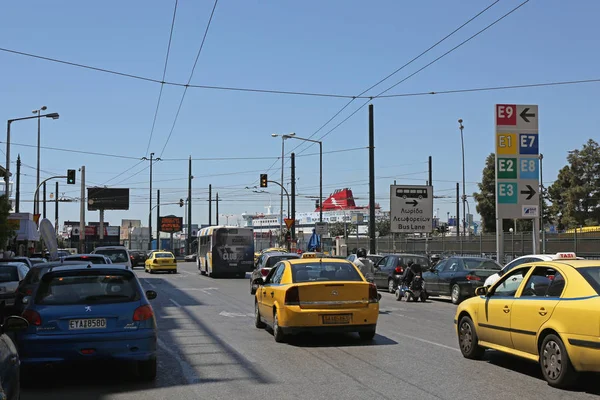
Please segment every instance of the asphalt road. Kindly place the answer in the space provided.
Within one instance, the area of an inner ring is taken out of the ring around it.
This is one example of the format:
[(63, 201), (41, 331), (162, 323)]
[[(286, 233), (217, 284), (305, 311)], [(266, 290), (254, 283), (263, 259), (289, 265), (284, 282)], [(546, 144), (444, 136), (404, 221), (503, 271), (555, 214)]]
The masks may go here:
[(157, 381), (152, 384), (142, 384), (128, 378), (129, 371), (124, 368), (101, 367), (93, 370), (71, 370), (49, 373), (34, 387), (23, 391), (22, 400), (78, 400), (239, 399), (262, 398), (295, 399), (403, 399), (426, 400), (433, 399), (540, 400), (567, 399), (572, 400), (597, 398), (600, 391), (596, 375), (585, 376), (579, 389), (575, 391), (562, 391), (549, 387), (541, 377), (538, 365), (490, 351), (484, 361), (465, 360), (459, 352), (453, 324), (455, 308), (449, 301), (435, 300), (424, 303), (397, 302), (389, 293), (383, 293), (376, 339), (371, 343), (362, 343), (356, 335), (332, 336), (315, 336), (294, 340), (286, 344), (277, 344), (269, 332), (255, 328), (253, 321), (253, 298), (249, 293), (249, 279), (216, 280), (199, 275), (193, 263), (181, 263), (178, 275), (162, 274), (149, 275), (138, 269), (138, 273), (146, 288), (156, 290), (159, 296), (153, 302), (159, 325), (159, 369)]

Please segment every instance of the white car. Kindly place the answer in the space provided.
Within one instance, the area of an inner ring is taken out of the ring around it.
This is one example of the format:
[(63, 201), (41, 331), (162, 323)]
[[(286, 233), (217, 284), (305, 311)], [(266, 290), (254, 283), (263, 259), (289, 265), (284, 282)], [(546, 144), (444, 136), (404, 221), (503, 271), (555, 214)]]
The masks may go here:
[(128, 269), (132, 269), (131, 257), (126, 247), (122, 246), (105, 246), (101, 247), (96, 247), (94, 251), (90, 254), (99, 254), (103, 255), (107, 257), (111, 260), (113, 264), (119, 264), (123, 265)]
[(505, 273), (509, 271), (513, 268), (517, 266), (525, 263), (541, 261), (548, 261), (566, 259), (584, 259), (581, 257), (577, 257), (575, 253), (571, 252), (561, 252), (554, 254), (534, 254), (522, 256), (515, 259), (504, 266), (499, 272), (492, 275), (487, 278), (484, 283), (484, 286), (487, 287), (492, 285), (500, 279)]

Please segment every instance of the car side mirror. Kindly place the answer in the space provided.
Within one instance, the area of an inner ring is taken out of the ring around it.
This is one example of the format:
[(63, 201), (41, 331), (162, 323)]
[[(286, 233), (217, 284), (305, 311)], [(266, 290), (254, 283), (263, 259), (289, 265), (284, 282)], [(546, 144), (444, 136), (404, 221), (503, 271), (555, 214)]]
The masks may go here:
[(22, 303), (25, 305), (26, 305), (30, 304), (31, 298), (31, 296), (26, 296), (22, 299)]
[(153, 290), (147, 290), (145, 293), (148, 300), (152, 300), (156, 298), (157, 296), (157, 292)]
[(2, 332), (14, 332), (27, 329), (29, 325), (28, 321), (22, 317), (16, 316), (8, 316), (2, 326)]
[(487, 294), (487, 287), (477, 287), (475, 290), (475, 295), (480, 296), (486, 296)]
[(256, 278), (251, 282), (255, 285), (261, 286), (265, 283), (264, 282), (262, 278)]

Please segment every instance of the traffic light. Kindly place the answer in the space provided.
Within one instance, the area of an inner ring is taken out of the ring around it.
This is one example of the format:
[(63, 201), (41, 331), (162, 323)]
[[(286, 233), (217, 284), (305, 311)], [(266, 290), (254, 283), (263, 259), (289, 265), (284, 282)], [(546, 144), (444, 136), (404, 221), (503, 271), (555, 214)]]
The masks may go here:
[(318, 209), (319, 209), (319, 200), (315, 200), (315, 208)]
[(268, 178), (267, 174), (260, 174), (260, 187), (262, 188), (266, 188), (268, 185)]
[(76, 174), (76, 170), (72, 169), (69, 169), (67, 172), (67, 184), (75, 184)]
[(180, 199), (179, 202), (180, 207), (183, 207), (184, 205), (184, 200), (182, 199)]

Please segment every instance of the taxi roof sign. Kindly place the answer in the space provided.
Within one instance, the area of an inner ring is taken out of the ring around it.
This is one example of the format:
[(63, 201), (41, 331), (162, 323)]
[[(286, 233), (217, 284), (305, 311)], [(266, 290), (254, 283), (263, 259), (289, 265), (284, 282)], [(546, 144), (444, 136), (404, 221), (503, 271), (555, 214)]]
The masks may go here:
[(577, 259), (576, 253), (572, 252), (559, 252), (555, 254), (556, 259)]

